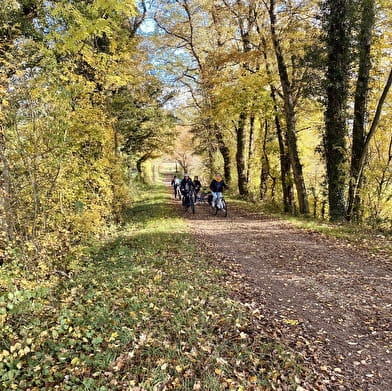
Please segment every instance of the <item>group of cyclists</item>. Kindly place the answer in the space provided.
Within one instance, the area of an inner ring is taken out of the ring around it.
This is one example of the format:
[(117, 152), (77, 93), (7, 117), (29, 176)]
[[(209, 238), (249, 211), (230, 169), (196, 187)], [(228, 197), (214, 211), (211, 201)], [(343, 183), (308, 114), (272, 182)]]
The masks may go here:
[(176, 176), (173, 177), (171, 184), (173, 186), (175, 198), (182, 198), (185, 209), (193, 205), (194, 202), (207, 200), (210, 205), (214, 208), (221, 206), (216, 204), (217, 200), (222, 199), (222, 192), (227, 186), (223, 179), (221, 173), (217, 172), (209, 187), (210, 192), (203, 191), (201, 194), (202, 185), (197, 175), (192, 180), (186, 172), (181, 180)]

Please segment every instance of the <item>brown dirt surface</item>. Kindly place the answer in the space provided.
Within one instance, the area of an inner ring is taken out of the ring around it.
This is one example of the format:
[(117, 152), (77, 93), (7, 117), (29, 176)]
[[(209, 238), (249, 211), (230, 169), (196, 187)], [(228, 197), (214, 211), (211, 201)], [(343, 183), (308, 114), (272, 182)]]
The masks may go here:
[(392, 391), (392, 259), (386, 255), (375, 255), (344, 240), (336, 240), (319, 233), (293, 227), (290, 223), (257, 213), (251, 213), (234, 206), (228, 205), (229, 212), (227, 218), (213, 215), (208, 205), (196, 205), (196, 213), (184, 212), (179, 201), (175, 201), (178, 212), (188, 219), (191, 230), (200, 246), (201, 251), (217, 261), (227, 272), (227, 284), (240, 300), (257, 306), (263, 314), (265, 328), (271, 335), (297, 351), (314, 374), (314, 383), (308, 385), (315, 390), (333, 390)]

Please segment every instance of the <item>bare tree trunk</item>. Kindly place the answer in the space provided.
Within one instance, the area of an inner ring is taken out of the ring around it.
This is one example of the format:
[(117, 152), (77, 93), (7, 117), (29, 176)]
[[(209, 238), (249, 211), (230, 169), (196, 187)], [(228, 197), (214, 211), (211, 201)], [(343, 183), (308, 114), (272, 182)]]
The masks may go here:
[(317, 211), (318, 201), (319, 199), (317, 195), (316, 190), (314, 187), (311, 187), (310, 190), (312, 194), (313, 198), (313, 217), (316, 218), (317, 216)]
[[(244, 102), (236, 127), (237, 137), (236, 135), (237, 143), (236, 159), (238, 176), (238, 188), (240, 195), (248, 196), (248, 176), (247, 172), (245, 151), (246, 147), (246, 122), (248, 115), (247, 110), (248, 104)], [(224, 5), (232, 14), (235, 18), (241, 39), (242, 49), (243, 54), (248, 53), (252, 50), (251, 35), (255, 23), (255, 19), (253, 15), (254, 7), (254, 3), (251, 1), (248, 5), (248, 12), (238, 12), (242, 5), (239, 1), (232, 5), (225, 1), (224, 0)], [(241, 65), (245, 73), (249, 71), (250, 64), (245, 60)]]
[(241, 112), (239, 117), (238, 126), (236, 126), (237, 143), (236, 158), (238, 178), (238, 187), (240, 195), (247, 195), (248, 193), (246, 177), (245, 153), (246, 133), (246, 121), (247, 117), (245, 113)]
[(277, 181), (275, 177), (271, 176), (272, 181), (271, 190), (271, 201), (274, 202), (275, 202), (275, 193), (276, 183)]
[(372, 122), (364, 143), (362, 153), (360, 157), (358, 165), (359, 169), (358, 177), (354, 187), (354, 195), (357, 192), (360, 185), (360, 181), (362, 180), (362, 175), (365, 164), (370, 143), (376, 131), (381, 115), (382, 108), (384, 104), (392, 84), (392, 67), (389, 74), (389, 75), (382, 94), (378, 102), (375, 115)]
[(276, 31), (275, 0), (270, 0), (270, 6), (269, 11), (271, 27), (271, 34), (278, 66), (278, 68), (283, 94), (284, 107), (286, 123), (286, 130), (288, 145), (288, 150), (296, 187), (299, 206), (299, 212), (302, 214), (308, 214), (309, 210), (307, 194), (302, 170), (302, 166), (300, 162), (297, 145), (296, 128), (294, 104), (292, 89), (289, 79), (287, 68), (282, 52), (281, 46)]
[(261, 166), (260, 181), (260, 200), (264, 200), (266, 196), (268, 188), (267, 181), (270, 175), (270, 166), (268, 157), (267, 146), (266, 148), (268, 133), (268, 122), (269, 121), (265, 120), (264, 129), (264, 134), (262, 148)]
[(324, 221), (325, 217), (325, 213), (327, 201), (325, 200), (322, 201), (321, 213), (320, 211), (321, 215), (321, 217)]
[(291, 168), (290, 159), (288, 155), (287, 147), (284, 138), (281, 123), (278, 114), (278, 106), (275, 88), (272, 83), (272, 73), (269, 64), (267, 54), (267, 44), (259, 26), (257, 26), (261, 41), (263, 56), (265, 61), (266, 71), (269, 78), (270, 93), (274, 107), (274, 118), (280, 153), (280, 170), (284, 212), (288, 213), (292, 213), (294, 212), (292, 180), (290, 172)]
[(224, 174), (225, 182), (228, 184), (232, 183), (231, 182), (231, 162), (230, 151), (225, 142), (223, 136), (222, 132), (218, 125), (215, 125), (215, 132), (216, 138), (218, 142), (218, 147), (223, 159), (224, 163)]

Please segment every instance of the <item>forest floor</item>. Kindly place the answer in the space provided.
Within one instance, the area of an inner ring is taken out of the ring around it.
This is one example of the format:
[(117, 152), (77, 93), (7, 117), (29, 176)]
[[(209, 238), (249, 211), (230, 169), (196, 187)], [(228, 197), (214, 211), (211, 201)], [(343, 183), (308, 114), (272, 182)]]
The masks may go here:
[(227, 283), (236, 298), (258, 306), (263, 316), (264, 330), (302, 355), (305, 361), (322, 379), (325, 388), (332, 390), (348, 390), (385, 391), (392, 390), (392, 258), (386, 254), (373, 254), (370, 249), (356, 247), (348, 240), (336, 239), (312, 230), (299, 229), (286, 221), (259, 213), (251, 213), (233, 202), (229, 203), (229, 212), (227, 217), (213, 215), (208, 204), (196, 205), (196, 214), (184, 213), (179, 202), (172, 200), (173, 205), (189, 222), (190, 227), (199, 244), (199, 251), (213, 259), (228, 272)]

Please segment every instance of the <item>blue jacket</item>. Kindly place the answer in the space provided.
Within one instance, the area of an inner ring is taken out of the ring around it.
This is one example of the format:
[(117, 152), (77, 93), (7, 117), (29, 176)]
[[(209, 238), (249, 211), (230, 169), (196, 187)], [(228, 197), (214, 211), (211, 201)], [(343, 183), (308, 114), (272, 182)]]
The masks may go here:
[(210, 185), (210, 188), (212, 192), (222, 192), (225, 187), (227, 187), (227, 186), (223, 180), (218, 182), (214, 179), (213, 179)]

